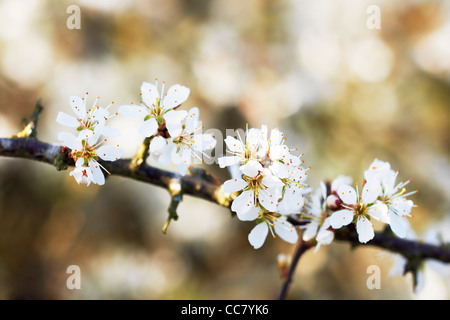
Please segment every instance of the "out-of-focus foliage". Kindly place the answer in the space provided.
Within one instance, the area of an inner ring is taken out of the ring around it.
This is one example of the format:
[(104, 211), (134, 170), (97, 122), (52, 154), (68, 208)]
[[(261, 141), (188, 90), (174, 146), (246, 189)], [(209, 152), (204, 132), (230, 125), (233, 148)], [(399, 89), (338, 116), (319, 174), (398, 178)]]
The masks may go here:
[[(180, 83), (191, 88), (191, 95), (183, 107), (199, 106), (205, 128), (231, 129), (266, 124), (269, 128), (277, 126), (287, 135), (290, 146), (299, 148), (307, 166), (312, 166), (309, 183), (316, 188), (321, 179), (333, 179), (339, 174), (349, 175), (362, 182), (362, 171), (376, 158), (390, 162), (393, 168), (400, 170), (399, 179), (412, 179), (411, 188), (421, 191), (412, 199), (421, 206), (413, 210), (412, 226), (419, 236), (450, 213), (449, 111), (450, 101), (450, 3), (446, 1), (397, 1), (199, 0), (73, 1), (3, 0), (0, 4), (0, 136), (10, 136), (21, 129), (21, 119), (29, 115), (38, 97), (46, 107), (39, 126), (39, 139), (57, 144), (56, 133), (64, 129), (55, 122), (57, 111), (69, 111), (68, 96), (88, 94), (92, 103), (98, 95), (105, 106), (115, 100), (114, 106), (139, 101), (139, 87), (143, 81), (153, 81), (156, 76), (170, 84)], [(201, 200), (186, 197), (179, 208), (179, 220), (171, 223), (166, 236), (161, 233), (169, 200), (169, 193), (156, 187), (114, 176), (103, 186), (78, 186), (72, 177), (49, 166), (24, 160), (1, 158), (0, 166), (0, 299), (24, 298), (93, 299), (119, 298), (140, 299), (270, 299), (276, 297), (281, 286), (275, 259), (279, 251), (290, 255), (294, 248), (278, 239), (268, 238), (263, 248), (256, 251), (248, 244), (247, 235), (254, 224), (239, 221), (227, 210)], [(414, 296), (410, 276), (388, 279), (392, 261), (388, 254), (372, 248), (351, 249), (347, 244), (334, 243), (315, 254), (308, 252), (301, 260), (289, 298), (300, 299), (449, 298), (449, 284), (430, 270), (426, 272), (427, 284), (423, 292)], [(130, 157), (141, 142), (134, 120), (115, 118), (112, 125), (120, 128), (122, 135), (117, 141)], [(68, 290), (66, 268), (73, 264), (79, 265), (82, 273), (82, 290)], [(382, 274), (381, 290), (367, 290), (367, 266), (379, 264)], [(72, 3), (81, 7), (81, 29), (67, 29), (66, 22), (70, 14), (65, 11)], [(369, 29), (366, 25), (368, 5), (380, 6), (381, 29)], [(214, 165), (204, 169), (224, 180), (228, 173)], [(443, 232), (450, 232), (448, 223)]]

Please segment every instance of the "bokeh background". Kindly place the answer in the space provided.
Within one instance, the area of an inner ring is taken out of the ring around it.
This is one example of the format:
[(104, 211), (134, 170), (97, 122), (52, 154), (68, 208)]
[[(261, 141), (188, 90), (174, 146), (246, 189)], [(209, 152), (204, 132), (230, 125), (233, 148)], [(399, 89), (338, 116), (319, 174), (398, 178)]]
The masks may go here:
[[(306, 166), (312, 166), (308, 183), (317, 188), (321, 179), (333, 179), (341, 173), (361, 182), (363, 172), (375, 158), (390, 162), (393, 168), (400, 170), (399, 179), (413, 179), (407, 189), (421, 191), (412, 199), (421, 206), (414, 209), (411, 224), (420, 239), (428, 230), (440, 230), (448, 240), (450, 229), (450, 142), (449, 129), (450, 111), (450, 1), (258, 0), (152, 0), (70, 1), (0, 0), (0, 136), (9, 137), (22, 129), (22, 119), (30, 115), (36, 99), (41, 98), (44, 108), (37, 137), (45, 142), (57, 143), (57, 133), (65, 129), (54, 121), (58, 111), (70, 112), (68, 96), (89, 94), (88, 103), (99, 96), (101, 105), (139, 102), (139, 88), (143, 81), (165, 80), (168, 85), (178, 83), (189, 87), (192, 93), (182, 108), (199, 107), (205, 128), (231, 129), (265, 125), (280, 128), (288, 136), (287, 145), (299, 148)], [(256, 251), (248, 244), (247, 235), (254, 225), (234, 219), (228, 210), (202, 200), (186, 196), (179, 208), (179, 220), (171, 224), (166, 235), (160, 231), (166, 219), (169, 196), (166, 190), (124, 178), (112, 176), (104, 186), (79, 186), (67, 171), (58, 172), (52, 166), (25, 160), (0, 158), (0, 299), (274, 299), (282, 287), (276, 259), (279, 253), (291, 255), (295, 247), (269, 237), (263, 247)], [(449, 299), (449, 278), (429, 267), (425, 269), (426, 286), (421, 292), (413, 293), (411, 276), (389, 278), (389, 273), (393, 260), (389, 253), (370, 247), (351, 249), (348, 244), (336, 242), (316, 253), (308, 252), (302, 257), (288, 299)], [(131, 157), (143, 139), (136, 133), (136, 120), (117, 118), (110, 120), (123, 134), (116, 140)], [(380, 265), (382, 279), (380, 291), (366, 288), (367, 266)], [(68, 290), (66, 267), (75, 264), (81, 268), (81, 290)], [(369, 5), (379, 6), (381, 15), (381, 29), (371, 29), (366, 26)], [(71, 4), (81, 8), (81, 29), (68, 29), (66, 23), (72, 13), (66, 11)], [(224, 181), (229, 173), (212, 164), (204, 169)]]

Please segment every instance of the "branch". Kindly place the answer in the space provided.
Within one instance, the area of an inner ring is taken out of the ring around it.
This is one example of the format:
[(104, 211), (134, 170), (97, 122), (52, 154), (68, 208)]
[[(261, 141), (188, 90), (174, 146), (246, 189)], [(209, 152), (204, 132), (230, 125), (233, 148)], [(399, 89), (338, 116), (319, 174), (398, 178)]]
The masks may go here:
[[(158, 186), (167, 190), (171, 193), (172, 199), (169, 209), (173, 211), (169, 219), (175, 219), (176, 215), (176, 207), (181, 200), (181, 195), (189, 195), (206, 200), (224, 207), (230, 208), (233, 197), (223, 192), (221, 181), (209, 175), (203, 170), (192, 170), (188, 175), (184, 176), (150, 166), (144, 161), (136, 163), (136, 158), (132, 159), (120, 159), (113, 162), (98, 160), (112, 175), (117, 175)], [(64, 170), (75, 164), (69, 156), (69, 150), (65, 147), (40, 141), (36, 137), (36, 129), (37, 121), (42, 110), (39, 100), (28, 124), (30, 134), (19, 135), (8, 138), (0, 138), (0, 156), (26, 159), (43, 162), (52, 165), (58, 170)], [(446, 263), (450, 263), (450, 249), (447, 245), (437, 246), (399, 238), (389, 232), (376, 232), (375, 237), (365, 245), (369, 245), (401, 254), (410, 261), (418, 262), (429, 258), (438, 260)], [(349, 226), (335, 231), (335, 239), (347, 242), (353, 246), (364, 245), (359, 243), (356, 231)], [(291, 217), (289, 221), (296, 225), (302, 224)], [(146, 149), (144, 146), (142, 160), (146, 157)]]
[(300, 238), (297, 244), (297, 246), (290, 265), (278, 299), (280, 300), (284, 300), (286, 298), (290, 284), (292, 283), (293, 276), (298, 263), (301, 257), (309, 248), (313, 247), (313, 243), (311, 242), (306, 242), (304, 241)]

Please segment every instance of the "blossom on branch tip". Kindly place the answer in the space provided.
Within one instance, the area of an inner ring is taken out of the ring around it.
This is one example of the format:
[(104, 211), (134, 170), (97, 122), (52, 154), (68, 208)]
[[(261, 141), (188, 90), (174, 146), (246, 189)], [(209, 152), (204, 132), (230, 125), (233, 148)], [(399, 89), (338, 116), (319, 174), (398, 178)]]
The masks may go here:
[(278, 235), (281, 239), (289, 243), (293, 244), (297, 242), (298, 238), (298, 234), (294, 226), (288, 221), (286, 216), (279, 213), (268, 212), (268, 211), (263, 209), (259, 210), (257, 218), (257, 224), (251, 231), (248, 236), (249, 243), (256, 249), (258, 249), (263, 245), (268, 234), (270, 230), (270, 232), (274, 238)]
[(261, 130), (256, 128), (248, 129), (248, 124), (246, 128), (246, 134), (243, 140), (238, 131), (236, 131), (238, 139), (231, 136), (227, 136), (224, 141), (225, 141), (227, 148), (226, 152), (230, 155), (222, 157), (218, 159), (218, 163), (221, 168), (223, 168), (237, 164), (241, 165), (245, 165), (248, 161), (253, 160), (257, 161), (261, 160), (258, 155), (262, 134)]
[(142, 119), (144, 122), (137, 131), (144, 137), (150, 137), (157, 134), (159, 126), (166, 122), (167, 129), (177, 124), (178, 122), (186, 116), (187, 112), (174, 110), (189, 98), (190, 89), (184, 86), (177, 84), (170, 87), (166, 93), (164, 92), (165, 86), (164, 80), (160, 93), (158, 89), (158, 82), (156, 78), (155, 85), (144, 81), (141, 86), (141, 93), (142, 101), (140, 105), (136, 105), (132, 104), (128, 105), (122, 105), (119, 109), (120, 114), (131, 118)]
[(199, 109), (195, 107), (189, 110), (183, 117), (173, 121), (171, 126), (167, 128), (170, 137), (166, 139), (168, 145), (162, 146), (165, 144), (159, 136), (155, 137), (152, 142), (159, 138), (161, 146), (159, 155), (152, 151), (152, 143), (150, 147), (151, 156), (163, 164), (168, 165), (171, 161), (177, 165), (178, 170), (181, 175), (185, 175), (188, 169), (190, 169), (192, 163), (196, 160), (203, 163), (203, 157), (209, 157), (205, 152), (213, 149), (216, 145), (216, 139), (210, 134), (203, 134), (202, 131), (203, 128), (199, 119)]
[[(261, 206), (269, 211), (276, 211), (279, 199), (281, 195), (283, 184), (280, 179), (277, 178), (270, 174), (269, 170), (260, 168), (263, 170), (257, 172), (253, 177), (243, 174), (242, 178), (238, 178), (227, 180), (224, 184), (224, 191), (228, 193), (242, 191), (238, 197), (232, 202), (231, 210), (235, 212), (240, 220), (249, 220), (246, 218), (240, 218), (246, 214), (254, 207)], [(249, 166), (254, 163), (257, 167), (259, 163), (255, 161), (256, 162), (249, 162)], [(253, 169), (246, 169), (253, 173)]]
[(308, 223), (300, 228), (304, 229), (302, 238), (305, 242), (315, 238), (317, 244), (315, 250), (316, 253), (322, 245), (328, 245), (334, 240), (334, 232), (330, 230), (331, 226), (330, 219), (326, 207), (327, 192), (325, 184), (321, 181), (321, 188), (316, 191), (315, 193), (310, 196), (310, 200), (305, 203), (304, 209), (300, 216), (302, 221), (304, 220)]
[(93, 131), (98, 125), (102, 125), (102, 130), (101, 134), (107, 137), (115, 137), (119, 135), (120, 132), (105, 125), (107, 120), (117, 115), (117, 113), (111, 114), (108, 110), (112, 105), (113, 103), (109, 104), (106, 108), (101, 107), (97, 104), (99, 99), (97, 98), (91, 108), (87, 109), (86, 102), (88, 93), (85, 94), (87, 95), (83, 98), (76, 96), (71, 96), (69, 99), (69, 103), (75, 115), (75, 116), (70, 115), (60, 111), (57, 116), (56, 121), (60, 124), (71, 128), (75, 128), (79, 132), (83, 130), (89, 130)]
[(90, 127), (80, 130), (77, 136), (68, 132), (59, 132), (58, 139), (62, 141), (65, 146), (71, 149), (70, 155), (73, 159), (75, 163), (75, 169), (69, 174), (74, 177), (78, 184), (84, 184), (89, 186), (91, 182), (102, 186), (105, 182), (105, 178), (101, 168), (109, 174), (109, 172), (99, 163), (99, 159), (106, 161), (115, 161), (122, 157), (124, 151), (118, 146), (103, 145), (108, 140), (105, 138), (99, 139), (104, 135), (105, 121), (98, 121)]
[(411, 217), (411, 209), (415, 206), (413, 202), (407, 198), (410, 195), (417, 193), (417, 190), (410, 192), (406, 192), (405, 186), (409, 184), (411, 180), (403, 181), (397, 184), (396, 181), (399, 171), (392, 170), (389, 163), (375, 159), (369, 168), (369, 169), (364, 172), (365, 179), (368, 181), (373, 181), (380, 184), (381, 188), (379, 193), (378, 202), (385, 204), (388, 209), (388, 222), (393, 232), (401, 238), (404, 238), (409, 230), (409, 224), (406, 217)]
[(223, 186), (224, 192), (229, 193), (240, 192), (231, 204), (231, 210), (236, 213), (238, 218), (243, 221), (256, 220), (257, 224), (249, 235), (249, 241), (256, 248), (262, 246), (269, 231), (274, 235), (278, 234), (282, 239), (292, 243), (297, 241), (298, 236), (296, 232), (292, 234), (293, 226), (286, 219), (287, 215), (299, 214), (304, 204), (304, 194), (310, 191), (305, 182), (308, 170), (300, 166), (302, 162), (299, 156), (291, 155), (291, 150), (284, 144), (285, 140), (284, 134), (278, 129), (271, 130), (269, 139), (267, 127), (263, 125), (261, 129), (255, 128), (249, 129), (247, 124), (245, 137), (241, 137), (237, 131), (238, 139), (228, 136), (225, 140), (228, 155), (218, 159), (220, 168), (239, 166), (239, 174), (225, 182)]
[(389, 224), (388, 209), (386, 205), (376, 201), (381, 187), (375, 182), (368, 182), (363, 186), (362, 195), (359, 194), (359, 190), (345, 184), (340, 185), (337, 193), (343, 203), (342, 205), (342, 209), (333, 213), (330, 218), (330, 224), (334, 229), (338, 229), (351, 223), (355, 223), (359, 241), (365, 243), (372, 239), (375, 236), (372, 222), (369, 219), (372, 218)]

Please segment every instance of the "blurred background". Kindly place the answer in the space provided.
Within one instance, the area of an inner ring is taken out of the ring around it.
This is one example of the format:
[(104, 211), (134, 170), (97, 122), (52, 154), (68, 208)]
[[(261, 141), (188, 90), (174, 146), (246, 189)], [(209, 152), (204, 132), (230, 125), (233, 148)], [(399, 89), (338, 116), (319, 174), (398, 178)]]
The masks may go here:
[[(363, 172), (375, 158), (390, 162), (393, 169), (400, 170), (399, 179), (413, 179), (407, 190), (419, 190), (412, 200), (421, 207), (413, 209), (412, 227), (420, 239), (428, 230), (440, 230), (450, 241), (450, 134), (450, 1), (258, 0), (149, 0), (74, 1), (0, 0), (0, 137), (9, 137), (22, 129), (22, 119), (29, 116), (37, 99), (41, 98), (45, 109), (40, 120), (38, 138), (44, 141), (57, 144), (57, 133), (66, 129), (55, 122), (58, 111), (71, 112), (67, 97), (89, 93), (88, 106), (98, 96), (103, 107), (115, 101), (113, 108), (139, 100), (139, 88), (143, 81), (165, 80), (168, 85), (179, 83), (191, 88), (191, 95), (182, 108), (199, 107), (205, 128), (232, 129), (261, 126), (278, 127), (286, 134), (288, 146), (299, 148), (306, 166), (312, 166), (308, 183), (317, 188), (321, 179), (333, 179), (340, 174), (352, 176), (355, 182), (362, 182)], [(230, 211), (205, 201), (185, 196), (178, 210), (179, 220), (171, 223), (166, 236), (161, 232), (170, 198), (165, 189), (112, 175), (104, 186), (79, 186), (67, 171), (57, 172), (53, 166), (25, 160), (0, 158), (0, 299), (272, 299), (278, 296), (282, 284), (276, 262), (279, 252), (290, 256), (295, 248), (279, 239), (268, 238), (262, 249), (254, 250), (246, 239), (253, 225), (233, 218)], [(426, 265), (424, 290), (413, 293), (411, 276), (389, 278), (393, 259), (389, 253), (371, 247), (351, 249), (348, 244), (336, 242), (320, 249), (318, 253), (308, 252), (302, 257), (288, 299), (450, 299), (449, 276)], [(135, 120), (117, 117), (111, 120), (111, 127), (120, 128), (122, 135), (115, 139), (130, 158), (142, 141)], [(81, 270), (81, 290), (69, 290), (66, 286), (68, 265), (78, 265)], [(377, 264), (381, 271), (381, 290), (368, 290), (366, 268)], [(80, 29), (68, 29), (73, 12), (67, 9), (72, 4), (80, 7)], [(380, 30), (367, 27), (375, 11), (367, 11), (371, 4), (380, 9)], [(204, 169), (224, 181), (229, 173), (212, 164)]]

